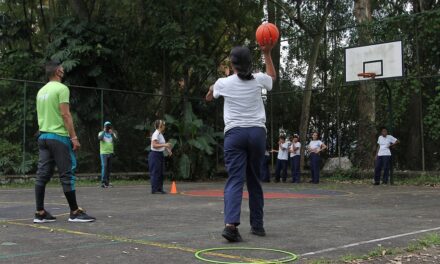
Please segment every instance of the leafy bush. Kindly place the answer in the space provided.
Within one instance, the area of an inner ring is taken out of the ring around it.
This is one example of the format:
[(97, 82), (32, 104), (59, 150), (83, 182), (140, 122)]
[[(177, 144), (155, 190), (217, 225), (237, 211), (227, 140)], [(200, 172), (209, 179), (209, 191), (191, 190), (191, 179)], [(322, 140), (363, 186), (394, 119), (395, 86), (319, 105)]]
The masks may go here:
[(188, 103), (185, 108), (183, 119), (177, 119), (169, 115), (165, 115), (165, 120), (170, 126), (171, 142), (174, 146), (172, 162), (172, 177), (176, 179), (192, 179), (205, 178), (214, 174), (216, 166), (216, 160), (212, 157), (217, 143), (215, 139), (223, 136), (223, 133), (219, 132), (215, 132), (213, 128), (204, 124), (202, 120), (195, 115), (192, 109), (192, 105)]

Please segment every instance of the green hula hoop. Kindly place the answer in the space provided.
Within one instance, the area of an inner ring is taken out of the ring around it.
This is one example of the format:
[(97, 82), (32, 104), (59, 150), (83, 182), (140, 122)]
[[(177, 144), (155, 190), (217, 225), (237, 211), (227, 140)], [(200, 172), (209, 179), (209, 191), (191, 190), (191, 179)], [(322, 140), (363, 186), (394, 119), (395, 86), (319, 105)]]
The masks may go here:
[[(212, 263), (221, 264), (273, 264), (288, 263), (294, 261), (298, 258), (297, 255), (290, 252), (276, 249), (263, 248), (241, 247), (220, 247), (218, 248), (212, 248), (200, 250), (195, 253), (195, 257), (199, 260)], [(275, 252), (281, 253), (286, 255), (288, 256), (277, 260), (270, 260), (264, 261), (264, 260), (256, 262), (231, 262), (219, 261), (207, 259), (201, 256), (202, 254), (211, 252), (216, 251), (222, 251), (225, 250), (255, 250)]]

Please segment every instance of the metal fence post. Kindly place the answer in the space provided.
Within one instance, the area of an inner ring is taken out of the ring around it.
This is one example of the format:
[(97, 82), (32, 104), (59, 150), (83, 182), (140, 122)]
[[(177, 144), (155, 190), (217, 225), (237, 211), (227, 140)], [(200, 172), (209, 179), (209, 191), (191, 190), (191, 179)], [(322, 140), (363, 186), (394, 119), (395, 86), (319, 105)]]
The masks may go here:
[(26, 122), (27, 102), (27, 84), (28, 83), (24, 82), (23, 89), (23, 136), (22, 149), (22, 168), (21, 170), (23, 175), (25, 175), (25, 171), (26, 155)]

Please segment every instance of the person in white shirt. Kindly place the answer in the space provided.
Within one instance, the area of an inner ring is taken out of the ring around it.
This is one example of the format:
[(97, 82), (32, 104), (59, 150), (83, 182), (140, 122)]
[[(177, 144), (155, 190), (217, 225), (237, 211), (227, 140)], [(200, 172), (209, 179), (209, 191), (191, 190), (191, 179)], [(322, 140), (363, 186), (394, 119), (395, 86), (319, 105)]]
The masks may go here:
[(381, 130), (381, 134), (378, 138), (377, 145), (378, 143), (376, 159), (375, 162), (375, 166), (374, 185), (379, 185), (381, 176), (382, 169), (384, 170), (382, 184), (388, 184), (388, 180), (391, 166), (391, 153), (390, 148), (394, 146), (399, 143), (399, 140), (392, 136), (388, 134), (387, 128), (383, 127)]
[(156, 120), (154, 124), (156, 129), (151, 138), (151, 150), (148, 157), (149, 170), (151, 186), (152, 190), (151, 189), (152, 194), (167, 194), (163, 189), (164, 153), (162, 152), (167, 151), (172, 156), (171, 144), (166, 142), (163, 133), (165, 130), (165, 122), (162, 120)]
[(300, 183), (300, 154), (301, 144), (299, 141), (299, 137), (296, 133), (295, 135), (294, 133), (293, 138), (291, 145), (289, 149), (291, 164), (292, 183)]
[(280, 182), (280, 176), (282, 180), (282, 181), (286, 183), (287, 175), (288, 155), (288, 151), (289, 145), (287, 141), (286, 143), (286, 138), (285, 136), (281, 136), (279, 137), (278, 146), (278, 150), (273, 150), (273, 152), (278, 152), (276, 165), (275, 176), (275, 182)]
[(261, 236), (266, 235), (263, 225), (263, 213), (264, 199), (260, 179), (261, 164), (264, 157), (266, 141), (266, 129), (265, 125), (266, 119), (265, 110), (261, 94), (263, 89), (270, 91), (276, 78), (276, 74), (271, 57), (271, 50), (274, 46), (271, 41), (261, 48), (266, 65), (266, 73), (252, 73), (252, 55), (248, 47), (235, 47), (231, 50), (230, 57), (231, 64), (234, 74), (224, 78), (219, 78), (206, 95), (206, 100), (210, 102), (213, 98), (224, 97), (224, 121), (225, 125), (224, 154), (225, 166), (229, 176), (224, 189), (224, 217), (225, 227), (221, 235), (230, 242), (238, 242), (242, 239), (237, 227), (240, 223), (240, 218), (243, 189), (246, 180), (249, 199), (251, 234)]
[(320, 153), (328, 147), (319, 139), (319, 133), (317, 132), (313, 132), (312, 135), (312, 139), (309, 144), (307, 150), (308, 150), (311, 163), (311, 179), (310, 183), (317, 184), (319, 183), (320, 173), (320, 164), (321, 162)]

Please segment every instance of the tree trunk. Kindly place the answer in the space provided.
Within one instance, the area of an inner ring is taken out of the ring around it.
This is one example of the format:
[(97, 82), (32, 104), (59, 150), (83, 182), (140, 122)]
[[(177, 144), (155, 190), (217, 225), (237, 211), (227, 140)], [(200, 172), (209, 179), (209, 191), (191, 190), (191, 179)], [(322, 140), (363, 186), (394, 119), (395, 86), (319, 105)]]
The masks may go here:
[(170, 101), (169, 93), (170, 79), (170, 70), (167, 53), (163, 50), (162, 63), (162, 79), (161, 92), (162, 96), (161, 101), (162, 99), (162, 105), (160, 113), (162, 119), (169, 111)]
[(303, 146), (301, 149), (301, 156), (300, 167), (303, 168), (304, 164), (305, 149), (310, 116), (310, 109), (312, 93), (312, 89), (313, 79), (320, 47), (322, 34), (323, 35), (328, 16), (332, 8), (332, 2), (330, 1), (327, 5), (323, 15), (321, 19), (320, 24), (315, 33), (313, 37), (313, 43), (311, 49), (311, 57), (310, 55), (306, 79), (305, 88), (303, 96), (302, 107), (302, 111), (300, 121), (300, 127), (299, 129), (301, 145)]
[(89, 13), (88, 8), (86, 4), (83, 0), (68, 0), (70, 6), (74, 12), (77, 17), (82, 21), (89, 21)]
[[(376, 147), (375, 106), (375, 92), (373, 83), (360, 82), (358, 90), (358, 100), (357, 104), (358, 110), (358, 120), (357, 143), (355, 155), (355, 164), (362, 169), (371, 169), (374, 164), (374, 160)], [(354, 15), (358, 24), (362, 25), (370, 22), (372, 18), (371, 1), (369, 0), (355, 0), (354, 7)], [(371, 36), (368, 28), (364, 27), (359, 27), (359, 45), (365, 45), (371, 43)]]

